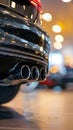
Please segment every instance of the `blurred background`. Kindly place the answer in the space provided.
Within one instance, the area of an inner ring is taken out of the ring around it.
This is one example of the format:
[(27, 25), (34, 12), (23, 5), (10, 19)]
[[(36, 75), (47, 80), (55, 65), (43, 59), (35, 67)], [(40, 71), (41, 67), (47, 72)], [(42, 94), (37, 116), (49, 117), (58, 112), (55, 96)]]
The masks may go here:
[[(49, 59), (49, 63), (48, 64), (49, 68), (47, 77), (44, 82), (39, 82), (27, 83), (21, 86), (21, 88), (18, 94), (14, 100), (8, 103), (3, 106), (5, 109), (6, 105), (7, 107), (11, 113), (11, 120), (7, 113), (8, 109), (0, 110), (0, 113), (4, 112), (3, 113), (4, 120), (1, 120), (0, 121), (0, 128), (7, 129), (11, 128), (15, 129), (16, 128), (21, 130), (21, 128), (24, 129), (28, 128), (27, 130), (31, 129), (38, 130), (73, 130), (73, 0), (41, 0), (42, 4), (41, 17), (40, 15), (41, 20), (41, 24), (43, 28), (48, 34), (50, 36), (51, 42), (50, 54), (48, 55)], [(15, 114), (15, 116), (13, 116), (13, 109), (15, 113), (16, 112), (21, 115), (18, 119)], [(5, 115), (6, 117), (7, 120), (5, 120)], [(4, 121), (3, 124), (2, 126), (2, 121)], [(8, 126), (6, 125), (9, 124)]]
[[(73, 1), (71, 0), (45, 0), (45, 3), (44, 0), (41, 0), (43, 7), (42, 5), (42, 10), (41, 23), (43, 27), (47, 32), (50, 35), (51, 39), (51, 49), (56, 49), (61, 50), (65, 57), (66, 54), (68, 54), (68, 56), (71, 55), (73, 55), (72, 53), (72, 49), (71, 49), (73, 46), (73, 36), (72, 32), (73, 32), (72, 30), (73, 26)], [(60, 43), (62, 44), (59, 44)]]
[(60, 85), (63, 89), (67, 87), (72, 84), (73, 80), (73, 12), (73, 1), (71, 0), (45, 0), (45, 3), (44, 0), (41, 0), (42, 4), (41, 17), (41, 24), (44, 30), (50, 35), (51, 43), (51, 50), (49, 56), (49, 68), (48, 77), (46, 81), (40, 84), (45, 84), (49, 86)]

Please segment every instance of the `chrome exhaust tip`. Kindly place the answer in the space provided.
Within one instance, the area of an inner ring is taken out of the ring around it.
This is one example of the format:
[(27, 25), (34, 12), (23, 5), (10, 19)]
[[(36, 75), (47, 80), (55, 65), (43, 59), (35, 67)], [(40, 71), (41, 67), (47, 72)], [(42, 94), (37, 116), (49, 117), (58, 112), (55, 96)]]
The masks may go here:
[(44, 67), (43, 66), (40, 70), (40, 78), (41, 80), (45, 80), (46, 76), (46, 71)]
[(39, 68), (37, 66), (33, 66), (31, 69), (31, 76), (32, 80), (36, 80), (36, 82), (39, 78), (40, 73), (39, 72)]
[(23, 65), (21, 68), (21, 75), (23, 79), (28, 80), (30, 77), (30, 69), (28, 65)]

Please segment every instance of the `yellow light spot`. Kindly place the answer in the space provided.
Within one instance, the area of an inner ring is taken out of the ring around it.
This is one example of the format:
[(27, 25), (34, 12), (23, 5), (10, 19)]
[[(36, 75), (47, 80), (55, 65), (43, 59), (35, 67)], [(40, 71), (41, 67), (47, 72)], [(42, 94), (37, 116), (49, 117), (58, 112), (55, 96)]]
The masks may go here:
[(56, 41), (59, 42), (63, 42), (64, 41), (64, 37), (61, 35), (56, 35), (55, 38)]
[(62, 31), (62, 28), (58, 25), (53, 25), (52, 28), (53, 32), (54, 32), (58, 33)]
[(54, 48), (59, 49), (63, 48), (62, 47), (62, 43), (56, 42), (54, 44)]
[(42, 15), (42, 19), (46, 21), (47, 22), (51, 22), (52, 20), (52, 15), (49, 13), (45, 13)]
[(60, 69), (56, 66), (52, 66), (50, 69), (50, 72), (53, 73), (57, 73), (59, 70)]

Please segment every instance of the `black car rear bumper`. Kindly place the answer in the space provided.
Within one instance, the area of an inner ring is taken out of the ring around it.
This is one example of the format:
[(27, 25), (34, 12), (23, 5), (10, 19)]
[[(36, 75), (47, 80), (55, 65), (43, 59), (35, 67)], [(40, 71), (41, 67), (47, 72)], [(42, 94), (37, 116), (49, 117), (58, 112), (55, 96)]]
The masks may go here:
[[(50, 42), (49, 38), (46, 33), (36, 26), (35, 26), (28, 22), (18, 15), (9, 10), (5, 9), (2, 6), (0, 9), (0, 84), (6, 85), (11, 84), (21, 84), (22, 82), (31, 81), (35, 81), (44, 80), (46, 76), (48, 68), (48, 58), (50, 46)], [(27, 77), (24, 73), (24, 76), (23, 73), (24, 72), (27, 71)], [(33, 76), (32, 74), (33, 71)], [(26, 68), (24, 69), (22, 68)], [(23, 69), (23, 71), (21, 70)]]

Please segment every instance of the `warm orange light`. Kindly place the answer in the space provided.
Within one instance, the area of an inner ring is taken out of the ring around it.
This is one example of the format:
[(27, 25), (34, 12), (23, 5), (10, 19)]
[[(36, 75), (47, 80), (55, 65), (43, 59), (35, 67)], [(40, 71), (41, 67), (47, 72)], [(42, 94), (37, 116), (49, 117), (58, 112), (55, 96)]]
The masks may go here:
[(63, 42), (64, 41), (64, 37), (61, 35), (56, 35), (55, 38), (56, 41), (59, 42)]
[(42, 19), (48, 22), (51, 22), (52, 20), (52, 15), (49, 13), (45, 13), (42, 15)]
[(54, 32), (58, 33), (62, 31), (62, 28), (58, 25), (53, 25), (52, 28), (53, 32)]
[(57, 73), (59, 70), (60, 69), (56, 66), (52, 66), (49, 71), (52, 73)]
[(69, 66), (73, 66), (73, 59), (72, 61), (73, 57), (69, 55), (66, 55), (64, 58), (65, 64)]
[(54, 44), (54, 48), (57, 49), (61, 49), (62, 47), (62, 43), (56, 42)]

